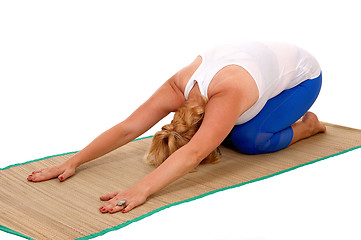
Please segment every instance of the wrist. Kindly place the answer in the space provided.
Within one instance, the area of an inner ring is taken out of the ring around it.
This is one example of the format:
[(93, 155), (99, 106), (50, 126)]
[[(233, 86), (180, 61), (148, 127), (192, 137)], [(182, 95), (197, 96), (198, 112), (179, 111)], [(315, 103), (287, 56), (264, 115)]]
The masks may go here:
[(133, 186), (133, 188), (135, 188), (138, 192), (142, 193), (145, 198), (147, 198), (154, 193), (151, 192), (151, 189), (149, 185), (145, 182), (140, 182)]
[(75, 169), (81, 165), (81, 162), (77, 160), (76, 156), (75, 158), (76, 155), (72, 157), (65, 161), (66, 162), (62, 163), (68, 167)]

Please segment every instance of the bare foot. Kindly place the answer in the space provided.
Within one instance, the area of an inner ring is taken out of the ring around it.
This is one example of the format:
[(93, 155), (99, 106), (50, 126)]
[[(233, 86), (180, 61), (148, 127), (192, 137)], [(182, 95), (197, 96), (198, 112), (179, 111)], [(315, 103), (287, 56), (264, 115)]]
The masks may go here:
[(307, 112), (302, 119), (302, 121), (299, 121), (295, 123), (291, 126), (293, 129), (293, 136), (292, 140), (290, 144), (292, 144), (298, 141), (312, 136), (318, 133), (325, 132), (326, 132), (326, 127), (319, 121), (317, 116), (313, 113), (311, 112)]
[(312, 112), (307, 112), (302, 119), (302, 123), (303, 122), (308, 125), (310, 131), (310, 135), (312, 136), (318, 133), (322, 132), (326, 132), (326, 127), (319, 121), (317, 115)]
[(37, 182), (48, 180), (53, 178), (57, 178), (61, 181), (63, 181), (71, 176), (75, 174), (75, 168), (64, 162), (65, 163), (52, 167), (46, 168), (41, 170), (35, 171), (30, 175), (29, 175), (27, 179), (28, 181)]

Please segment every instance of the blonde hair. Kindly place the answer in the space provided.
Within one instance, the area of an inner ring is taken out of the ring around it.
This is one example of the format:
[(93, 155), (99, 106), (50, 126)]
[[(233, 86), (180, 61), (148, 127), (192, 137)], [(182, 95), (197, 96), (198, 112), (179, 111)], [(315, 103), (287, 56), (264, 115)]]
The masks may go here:
[[(158, 131), (153, 137), (151, 146), (145, 160), (149, 165), (158, 166), (166, 160), (170, 155), (183, 146), (188, 143), (198, 130), (203, 120), (204, 116), (207, 100), (203, 95), (203, 104), (200, 105), (195, 102), (191, 101), (187, 101), (184, 105), (175, 112), (174, 117), (170, 124), (163, 126), (161, 131)], [(217, 148), (208, 155), (201, 163), (217, 163), (220, 159), (220, 152), (218, 148)]]

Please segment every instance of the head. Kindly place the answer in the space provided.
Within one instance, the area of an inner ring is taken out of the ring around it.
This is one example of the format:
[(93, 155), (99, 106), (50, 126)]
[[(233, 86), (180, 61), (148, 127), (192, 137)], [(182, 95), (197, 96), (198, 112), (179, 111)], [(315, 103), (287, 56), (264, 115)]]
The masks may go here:
[[(159, 131), (154, 135), (150, 149), (146, 157), (146, 162), (151, 165), (158, 166), (166, 160), (170, 155), (183, 146), (188, 143), (198, 130), (203, 120), (207, 99), (204, 96), (202, 104), (200, 104), (195, 101), (189, 100), (180, 108), (175, 112), (174, 117), (171, 123), (163, 126), (161, 131)], [(216, 149), (209, 154), (201, 163), (214, 163), (220, 160), (219, 151), (220, 150)]]

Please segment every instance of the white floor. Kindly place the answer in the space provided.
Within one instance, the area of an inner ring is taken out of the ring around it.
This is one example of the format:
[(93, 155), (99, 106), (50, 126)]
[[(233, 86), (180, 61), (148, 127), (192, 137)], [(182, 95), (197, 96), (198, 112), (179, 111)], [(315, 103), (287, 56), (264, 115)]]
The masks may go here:
[[(31, 1), (13, 0), (0, 2), (0, 167), (52, 155), (81, 149), (100, 133), (127, 117), (133, 110), (148, 98), (157, 87), (178, 70), (195, 58), (200, 51), (219, 42), (231, 42), (240, 39), (266, 39), (292, 42), (310, 51), (320, 62), (324, 79), (321, 93), (311, 110), (318, 114), (320, 120), (361, 129), (361, 116), (359, 112), (361, 79), (359, 72), (361, 49), (361, 36), (357, 30), (361, 21), (358, 2), (350, 0), (340, 2), (307, 0), (295, 2), (287, 0), (235, 1), (184, 0), (180, 1), (82, 1), (64, 0), (59, 2), (40, 0)], [(165, 210), (116, 232), (109, 233), (97, 239), (199, 239), (222, 240), (278, 240), (361, 239), (361, 233), (358, 229), (361, 213), (359, 189), (361, 181), (359, 172), (361, 153), (359, 149), (354, 151), (262, 181), (215, 194), (211, 196)], [(164, 124), (170, 121), (169, 116), (144, 135), (152, 134)], [(20, 239), (15, 236), (0, 232), (0, 239)]]

